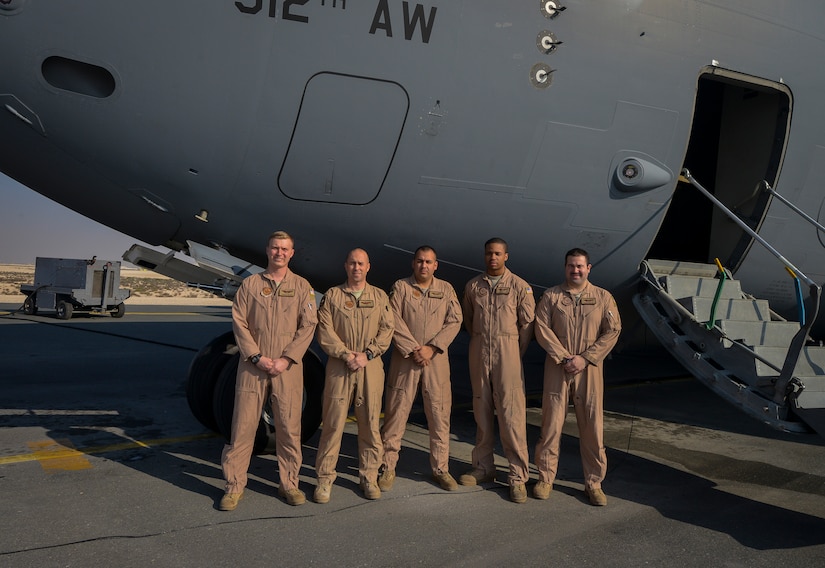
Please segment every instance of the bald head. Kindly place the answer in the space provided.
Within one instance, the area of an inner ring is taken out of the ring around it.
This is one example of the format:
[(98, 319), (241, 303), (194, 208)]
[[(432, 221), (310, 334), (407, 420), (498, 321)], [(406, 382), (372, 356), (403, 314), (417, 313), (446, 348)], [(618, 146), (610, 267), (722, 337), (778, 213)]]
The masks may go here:
[(347, 286), (351, 289), (363, 289), (366, 284), (366, 277), (370, 267), (369, 257), (366, 251), (360, 248), (356, 248), (349, 252), (345, 264), (345, 268), (347, 275)]

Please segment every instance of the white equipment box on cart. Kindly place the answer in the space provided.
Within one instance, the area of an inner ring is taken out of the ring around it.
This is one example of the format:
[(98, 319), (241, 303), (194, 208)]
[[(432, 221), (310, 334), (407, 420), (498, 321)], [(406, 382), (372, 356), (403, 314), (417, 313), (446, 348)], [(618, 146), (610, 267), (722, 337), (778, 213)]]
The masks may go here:
[(31, 315), (36, 314), (39, 309), (54, 309), (58, 318), (69, 320), (74, 312), (110, 313), (114, 317), (122, 317), (125, 312), (124, 302), (130, 295), (130, 290), (120, 288), (120, 276), (121, 262), (117, 261), (47, 258), (37, 257), (35, 267), (35, 284), (24, 284), (19, 288), (26, 297), (24, 304), (24, 313)]

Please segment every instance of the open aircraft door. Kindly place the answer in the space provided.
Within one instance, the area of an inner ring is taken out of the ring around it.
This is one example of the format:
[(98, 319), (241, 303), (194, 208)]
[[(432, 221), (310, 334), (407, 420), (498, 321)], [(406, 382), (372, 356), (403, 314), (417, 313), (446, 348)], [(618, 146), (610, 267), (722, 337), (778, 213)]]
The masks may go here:
[[(805, 274), (758, 233), (773, 196), (824, 232), (825, 228), (772, 189), (781, 168), (790, 122), (791, 99), (788, 87), (713, 68), (700, 77), (692, 131), (682, 176), (656, 241), (640, 269), (642, 286), (632, 301), (649, 328), (676, 359), (709, 388), (751, 416), (783, 431), (801, 432), (811, 428), (825, 437), (825, 347), (809, 342), (809, 333), (820, 308), (821, 286)], [(751, 246), (761, 246), (778, 259), (796, 283), (799, 321), (788, 320), (773, 311), (767, 301), (746, 293), (747, 283), (732, 278)], [(801, 293), (805, 285), (808, 289), (807, 298)]]
[[(691, 134), (683, 166), (713, 194), (757, 233), (767, 212), (772, 196), (764, 190), (763, 181), (774, 187), (780, 172), (790, 129), (792, 101), (790, 89), (786, 85), (715, 67), (707, 67), (699, 75)], [(671, 204), (647, 257), (652, 258), (703, 263), (713, 262), (718, 257), (727, 268), (736, 271), (754, 240), (687, 182), (680, 181), (674, 193)]]

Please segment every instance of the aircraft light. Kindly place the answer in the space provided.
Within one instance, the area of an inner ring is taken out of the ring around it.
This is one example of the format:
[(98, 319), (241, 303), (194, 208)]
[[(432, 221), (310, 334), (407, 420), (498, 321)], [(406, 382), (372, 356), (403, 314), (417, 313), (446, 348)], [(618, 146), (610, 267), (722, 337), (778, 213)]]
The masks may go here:
[(613, 190), (623, 193), (636, 193), (656, 189), (668, 184), (672, 181), (673, 176), (666, 166), (657, 163), (651, 158), (636, 156), (630, 156), (626, 155), (617, 161), (614, 157), (614, 165), (612, 169), (611, 184)]
[(196, 219), (205, 223), (208, 223), (208, 210), (202, 208), (199, 212), (194, 215), (195, 219)]

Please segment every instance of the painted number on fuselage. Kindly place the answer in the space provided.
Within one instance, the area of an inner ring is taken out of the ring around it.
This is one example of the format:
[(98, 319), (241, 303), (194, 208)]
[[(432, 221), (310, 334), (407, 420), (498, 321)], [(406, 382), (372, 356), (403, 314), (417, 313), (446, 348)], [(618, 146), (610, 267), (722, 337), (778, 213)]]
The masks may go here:
[[(429, 43), (436, 17), (437, 7), (433, 6), (429, 8), (429, 15), (425, 11), (425, 7), (421, 4), (416, 4), (412, 8), (410, 2), (405, 0), (400, 3), (404, 30), (404, 38), (408, 41), (412, 41), (416, 34), (416, 30), (420, 28), (421, 39), (422, 43)], [(398, 16), (398, 4), (391, 12), (389, 0), (378, 0), (369, 31), (373, 36), (382, 30), (388, 38), (393, 38), (393, 12), (397, 22)], [(310, 17), (300, 12), (299, 7), (307, 5), (311, 0), (269, 0), (268, 17), (276, 18), (277, 5), (281, 4), (281, 20), (308, 23)], [(265, 0), (237, 0), (233, 3), (239, 11), (245, 14), (259, 14), (263, 9)], [(346, 10), (346, 0), (317, 0), (322, 5)]]
[[(282, 19), (304, 23), (310, 22), (308, 16), (303, 15), (293, 12), (293, 7), (306, 5), (310, 0), (281, 0), (282, 4)], [(252, 14), (258, 14), (263, 8), (264, 0), (255, 0), (252, 6), (247, 5), (241, 0), (236, 0), (235, 5), (241, 13)], [(278, 0), (270, 0), (268, 16), (272, 18), (276, 18), (276, 8), (278, 4)], [(346, 0), (331, 0), (332, 7), (337, 7), (339, 1), (342, 9), (346, 9)], [(326, 0), (321, 0), (321, 5), (326, 5)]]

